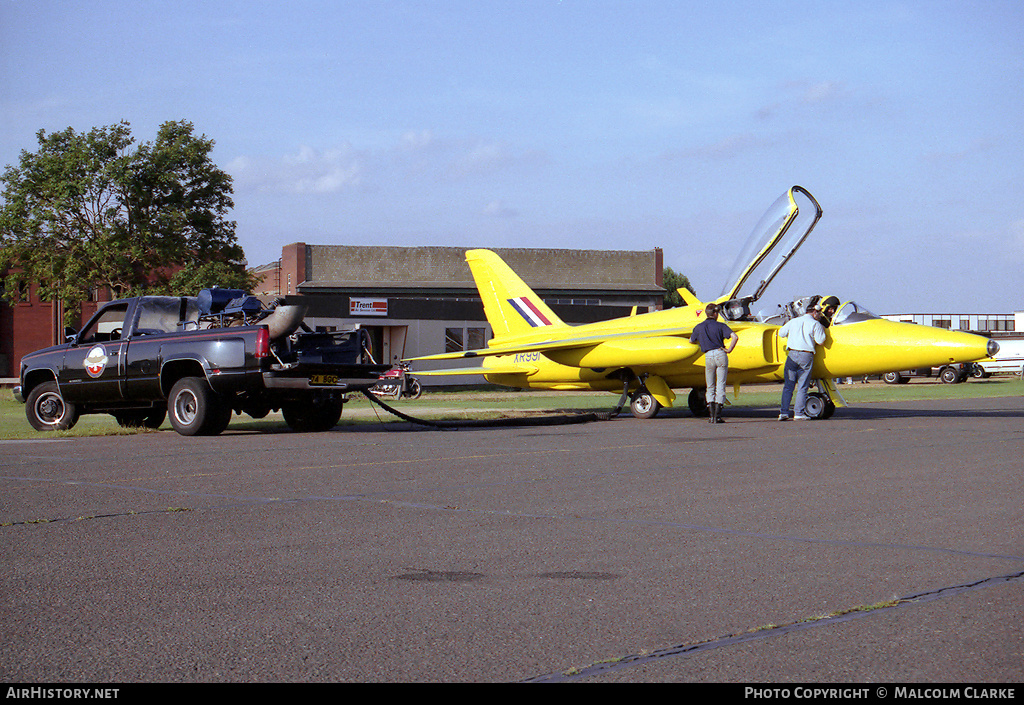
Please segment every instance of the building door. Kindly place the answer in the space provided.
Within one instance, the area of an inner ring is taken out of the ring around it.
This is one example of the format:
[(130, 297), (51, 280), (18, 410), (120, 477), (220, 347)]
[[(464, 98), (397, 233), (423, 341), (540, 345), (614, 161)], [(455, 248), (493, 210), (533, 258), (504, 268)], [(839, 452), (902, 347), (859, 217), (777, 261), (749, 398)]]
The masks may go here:
[(397, 365), (404, 355), (408, 326), (372, 326), (365, 325), (360, 326), (369, 333), (373, 348), (372, 348), (374, 359), (381, 364)]

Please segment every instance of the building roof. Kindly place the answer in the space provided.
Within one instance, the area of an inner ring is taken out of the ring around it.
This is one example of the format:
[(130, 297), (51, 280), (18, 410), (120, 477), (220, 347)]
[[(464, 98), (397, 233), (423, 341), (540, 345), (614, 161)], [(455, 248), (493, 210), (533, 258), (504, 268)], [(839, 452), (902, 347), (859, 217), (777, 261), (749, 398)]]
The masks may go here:
[[(301, 284), (303, 289), (337, 288), (467, 289), (475, 291), (475, 285), (464, 257), (465, 248), (449, 247), (413, 247), (309, 245), (307, 249), (306, 281)], [(657, 284), (661, 259), (659, 250), (635, 251), (606, 251), (555, 249), (495, 248), (495, 252), (534, 289), (597, 290), (614, 290), (660, 292), (665, 291)]]

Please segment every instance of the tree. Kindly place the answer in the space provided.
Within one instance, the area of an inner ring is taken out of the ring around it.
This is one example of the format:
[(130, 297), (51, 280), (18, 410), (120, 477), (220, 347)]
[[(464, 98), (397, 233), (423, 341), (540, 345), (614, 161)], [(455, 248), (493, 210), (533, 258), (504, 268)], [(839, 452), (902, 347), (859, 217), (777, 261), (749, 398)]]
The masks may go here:
[(232, 178), (210, 161), (214, 140), (193, 135), (193, 125), (185, 120), (161, 124), (156, 139), (132, 149), (134, 142), (128, 122), (78, 133), (71, 128), (55, 133), (37, 132), (38, 152), (21, 151), (19, 166), (7, 166), (0, 180), (0, 269), (8, 272), (3, 295), (10, 300), (19, 295), (18, 280), (34, 282), (41, 300), (62, 301), (68, 324), (94, 287), (109, 287), (118, 297), (146, 293), (195, 294), (178, 288), (212, 276), (203, 284), (249, 289), (253, 279), (244, 270), (244, 255), (236, 239), (234, 222), (225, 219), (233, 204)]
[(694, 293), (695, 291), (686, 276), (673, 271), (671, 267), (666, 267), (663, 271), (663, 286), (667, 291), (664, 298), (664, 305), (666, 309), (683, 305), (683, 301), (678, 292), (678, 288), (684, 288)]

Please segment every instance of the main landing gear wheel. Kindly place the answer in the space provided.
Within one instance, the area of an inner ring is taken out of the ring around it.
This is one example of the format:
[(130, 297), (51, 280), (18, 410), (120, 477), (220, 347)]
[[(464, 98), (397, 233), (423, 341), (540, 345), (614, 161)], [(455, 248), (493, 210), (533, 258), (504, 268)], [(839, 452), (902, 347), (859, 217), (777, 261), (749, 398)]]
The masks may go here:
[(646, 388), (641, 388), (631, 398), (630, 408), (633, 416), (639, 419), (649, 419), (655, 417), (662, 406)]
[(705, 388), (693, 388), (689, 394), (688, 399), (688, 406), (694, 416), (707, 418), (709, 413)]
[(827, 419), (831, 417), (835, 410), (835, 405), (828, 398), (825, 394), (818, 392), (813, 392), (808, 394), (806, 402), (806, 413), (809, 418), (814, 419)]

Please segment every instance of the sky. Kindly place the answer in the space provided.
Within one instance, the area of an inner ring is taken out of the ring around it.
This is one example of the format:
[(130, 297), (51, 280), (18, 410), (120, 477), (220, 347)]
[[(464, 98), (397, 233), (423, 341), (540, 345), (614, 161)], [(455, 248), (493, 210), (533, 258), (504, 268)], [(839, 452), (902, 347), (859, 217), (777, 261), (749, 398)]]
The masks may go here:
[(825, 212), (816, 229), (758, 303), (772, 305), (808, 294), (833, 294), (879, 313), (1007, 313), (1024, 309), (1024, 4), (1017, 0), (942, 1), (448, 0), (227, 1), (0, 0), (0, 167), (17, 163), (22, 150), (37, 151), (37, 131), (87, 130), (127, 120), (137, 141), (151, 141), (166, 120), (186, 120), (216, 144), (211, 159), (233, 177), (236, 231), (250, 266), (278, 260), (285, 244), (664, 250), (665, 264), (688, 277), (700, 298), (717, 298), (748, 235), (775, 199), (795, 184), (812, 192)]

